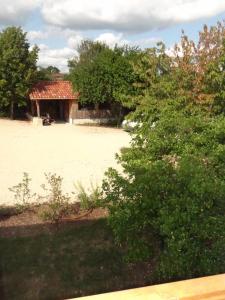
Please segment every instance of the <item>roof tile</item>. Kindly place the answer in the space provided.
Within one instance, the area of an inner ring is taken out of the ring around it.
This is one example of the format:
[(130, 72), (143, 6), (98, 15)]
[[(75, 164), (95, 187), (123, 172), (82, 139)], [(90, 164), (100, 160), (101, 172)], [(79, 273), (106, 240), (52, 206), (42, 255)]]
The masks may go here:
[(61, 100), (65, 99), (72, 100), (78, 99), (79, 93), (74, 93), (73, 90), (72, 85), (70, 81), (39, 81), (39, 82), (35, 84), (32, 88), (30, 93), (29, 96), (31, 100)]

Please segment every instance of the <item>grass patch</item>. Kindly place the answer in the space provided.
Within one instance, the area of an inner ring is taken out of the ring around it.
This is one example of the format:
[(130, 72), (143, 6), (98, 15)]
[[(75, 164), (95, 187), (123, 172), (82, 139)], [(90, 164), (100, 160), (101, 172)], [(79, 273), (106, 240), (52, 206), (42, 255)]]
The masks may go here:
[(105, 219), (95, 221), (88, 221), (79, 226), (65, 226), (60, 229), (49, 234), (43, 234), (33, 237), (0, 238), (0, 299), (4, 300), (49, 299), (62, 299), (106, 292), (140, 286), (151, 283), (151, 266), (144, 264), (129, 264), (124, 262), (122, 254), (122, 250), (117, 248), (114, 244), (111, 231), (108, 227)]

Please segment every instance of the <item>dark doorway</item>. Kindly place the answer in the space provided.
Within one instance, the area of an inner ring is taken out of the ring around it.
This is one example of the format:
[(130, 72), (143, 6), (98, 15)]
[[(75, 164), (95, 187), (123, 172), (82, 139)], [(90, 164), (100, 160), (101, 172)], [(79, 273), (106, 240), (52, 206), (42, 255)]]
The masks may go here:
[(46, 114), (49, 114), (51, 118), (52, 118), (57, 121), (68, 121), (67, 118), (67, 111), (66, 111), (68, 107), (67, 102), (66, 100), (43, 100), (39, 102), (40, 104), (40, 110), (41, 116), (46, 116)]

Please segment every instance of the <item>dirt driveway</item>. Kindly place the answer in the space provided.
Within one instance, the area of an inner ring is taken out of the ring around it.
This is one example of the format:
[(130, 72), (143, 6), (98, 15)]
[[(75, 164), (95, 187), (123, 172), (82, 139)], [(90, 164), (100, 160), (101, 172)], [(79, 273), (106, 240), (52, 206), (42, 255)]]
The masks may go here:
[(27, 122), (0, 120), (0, 204), (8, 204), (13, 202), (13, 195), (8, 190), (8, 188), (20, 182), (22, 178), (23, 172), (28, 172), (32, 180), (32, 188), (36, 193), (41, 191), (40, 184), (45, 183), (44, 172), (56, 173), (64, 178), (64, 190), (67, 192), (73, 191), (73, 183), (79, 181), (85, 185), (90, 185), (90, 182), (96, 183), (100, 183), (103, 176), (108, 167), (117, 167), (115, 159), (115, 153), (119, 151), (121, 147), (128, 146), (130, 139), (129, 135), (125, 132), (119, 129), (96, 127), (77, 126), (68, 124), (57, 124), (47, 127), (37, 127)]

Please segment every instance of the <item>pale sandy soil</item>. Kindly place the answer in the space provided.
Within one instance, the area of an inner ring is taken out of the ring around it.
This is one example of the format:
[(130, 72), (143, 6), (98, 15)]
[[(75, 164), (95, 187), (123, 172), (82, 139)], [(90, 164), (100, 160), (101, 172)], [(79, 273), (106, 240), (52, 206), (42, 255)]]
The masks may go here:
[(40, 194), (41, 190), (40, 185), (45, 183), (44, 172), (56, 173), (64, 178), (64, 191), (67, 192), (74, 190), (73, 186), (75, 182), (79, 181), (87, 187), (91, 182), (100, 184), (104, 174), (108, 167), (112, 166), (118, 168), (115, 159), (115, 154), (123, 147), (129, 145), (130, 139), (129, 135), (125, 132), (119, 129), (96, 127), (77, 126), (66, 124), (56, 124), (46, 127), (38, 127), (26, 122), (4, 120), (0, 120), (0, 204), (10, 204), (14, 201), (12, 193), (7, 189), (21, 181), (23, 172), (28, 172), (32, 180), (32, 189)]

